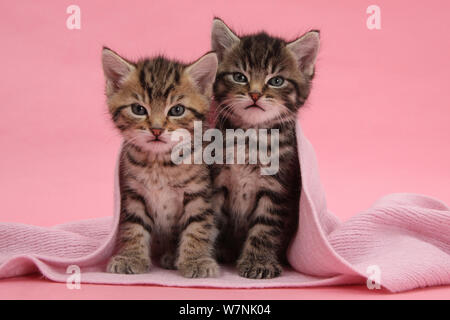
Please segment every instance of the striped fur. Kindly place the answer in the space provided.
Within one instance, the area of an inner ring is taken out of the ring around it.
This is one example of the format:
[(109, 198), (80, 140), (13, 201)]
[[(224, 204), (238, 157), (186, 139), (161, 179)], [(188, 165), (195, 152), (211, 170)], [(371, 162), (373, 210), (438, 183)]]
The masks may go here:
[[(260, 175), (261, 164), (237, 164), (216, 166), (213, 173), (215, 191), (214, 200), (215, 208), (220, 214), (219, 256), (221, 260), (236, 262), (239, 274), (248, 278), (271, 278), (280, 275), (282, 271), (282, 263), (286, 261), (285, 254), (290, 241), (298, 225), (298, 208), (300, 172), (295, 131), (295, 122), (299, 108), (303, 105), (309, 94), (314, 71), (313, 65), (317, 51), (315, 44), (316, 34), (306, 34), (301, 40), (290, 43), (263, 33), (239, 37), (233, 32), (219, 19), (215, 19), (212, 32), (212, 46), (219, 56), (219, 67), (214, 86), (214, 96), (218, 107), (217, 114), (217, 127), (221, 129), (251, 128), (278, 129), (280, 134), (279, 149), (280, 168), (277, 174), (270, 176)], [(278, 87), (270, 85), (272, 77), (282, 77), (284, 84)], [(237, 73), (244, 75), (247, 81), (241, 82), (242, 76), (235, 77)], [(248, 107), (255, 104), (259, 107)]]
[[(108, 48), (103, 50), (103, 63), (106, 79), (106, 91), (109, 109), (114, 123), (124, 137), (119, 170), (121, 205), (118, 252), (110, 260), (106, 269), (110, 272), (131, 274), (144, 273), (149, 270), (152, 258), (157, 260), (162, 267), (172, 269), (178, 268), (182, 275), (188, 277), (198, 277), (217, 276), (219, 269), (214, 257), (214, 245), (217, 233), (216, 219), (210, 202), (212, 186), (211, 177), (207, 165), (184, 164), (176, 165), (171, 161), (170, 154), (174, 144), (170, 138), (174, 131), (182, 128), (193, 132), (193, 121), (204, 119), (209, 107), (211, 88), (217, 65), (217, 60), (214, 54), (208, 54), (191, 65), (186, 65), (160, 57), (148, 59), (133, 63), (122, 58)], [(181, 104), (186, 110), (182, 116), (171, 116), (170, 109)]]

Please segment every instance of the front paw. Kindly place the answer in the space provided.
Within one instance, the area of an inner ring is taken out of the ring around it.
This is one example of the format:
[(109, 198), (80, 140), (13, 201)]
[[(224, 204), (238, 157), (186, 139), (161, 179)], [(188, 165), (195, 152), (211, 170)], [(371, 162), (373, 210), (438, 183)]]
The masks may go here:
[(219, 267), (217, 263), (214, 259), (208, 257), (208, 258), (191, 259), (177, 262), (177, 266), (179, 270), (184, 277), (191, 278), (217, 277), (219, 274)]
[(118, 254), (120, 255), (113, 256), (110, 260), (107, 266), (107, 272), (113, 273), (126, 274), (140, 274), (148, 272), (150, 265), (150, 258), (146, 257), (134, 256), (127, 256)]
[(171, 253), (166, 253), (162, 255), (160, 259), (160, 266), (166, 269), (172, 270), (176, 269), (175, 264), (175, 254)]
[(269, 260), (265, 261), (262, 259), (258, 259), (242, 258), (237, 262), (237, 267), (239, 275), (246, 278), (257, 279), (268, 279), (276, 277), (282, 274), (282, 266), (275, 260)]

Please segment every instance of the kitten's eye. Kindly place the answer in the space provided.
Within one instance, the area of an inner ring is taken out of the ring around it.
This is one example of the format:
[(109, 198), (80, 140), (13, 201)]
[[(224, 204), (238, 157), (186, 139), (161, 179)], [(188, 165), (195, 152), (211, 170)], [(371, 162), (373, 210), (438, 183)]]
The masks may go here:
[(285, 78), (278, 76), (276, 76), (268, 80), (268, 84), (275, 87), (279, 87), (283, 85), (285, 80), (283, 79)]
[(133, 113), (137, 115), (142, 116), (147, 114), (147, 110), (142, 106), (138, 104), (133, 104), (131, 107)]
[(233, 79), (235, 82), (242, 83), (246, 83), (248, 82), (247, 77), (243, 74), (239, 72), (235, 72), (234, 74), (233, 72)]
[(174, 106), (169, 110), (168, 114), (171, 116), (179, 117), (179, 116), (183, 115), (185, 111), (185, 107), (183, 105), (179, 104), (178, 104)]

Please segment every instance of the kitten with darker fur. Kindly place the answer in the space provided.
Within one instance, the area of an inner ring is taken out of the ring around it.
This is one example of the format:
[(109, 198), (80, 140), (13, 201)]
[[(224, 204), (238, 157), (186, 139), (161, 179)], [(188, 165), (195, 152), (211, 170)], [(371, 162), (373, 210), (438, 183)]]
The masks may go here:
[(261, 175), (259, 169), (264, 165), (247, 163), (215, 166), (213, 175), (215, 191), (214, 203), (222, 218), (219, 237), (218, 239), (220, 260), (236, 262), (239, 274), (248, 278), (274, 278), (282, 273), (282, 263), (286, 262), (286, 252), (290, 241), (298, 225), (298, 217), (300, 189), (300, 172), (295, 131), (298, 110), (305, 102), (309, 94), (314, 72), (314, 67), (319, 45), (319, 31), (311, 31), (291, 42), (262, 33), (239, 37), (219, 19), (214, 19), (212, 31), (212, 49), (218, 54), (219, 66), (214, 85), (214, 95), (217, 108), (216, 127), (224, 131), (228, 129), (279, 129), (279, 171), (273, 175)]
[(162, 267), (170, 269), (178, 268), (184, 277), (205, 277), (218, 275), (219, 268), (214, 258), (214, 245), (217, 233), (216, 220), (210, 202), (212, 182), (208, 167), (202, 164), (176, 164), (171, 161), (171, 150), (177, 142), (170, 138), (177, 129), (185, 129), (193, 133), (194, 121), (203, 121), (209, 109), (212, 85), (217, 67), (217, 59), (215, 53), (208, 53), (194, 63), (187, 65), (160, 57), (141, 60), (136, 63), (126, 60), (110, 49), (104, 47), (102, 55), (103, 68), (106, 80), (106, 93), (108, 107), (114, 123), (121, 133), (124, 139), (120, 157), (119, 174), (121, 197), (120, 222), (118, 238), (118, 251), (110, 260), (107, 267), (107, 272), (130, 274), (144, 273), (149, 270), (152, 256), (158, 259)]

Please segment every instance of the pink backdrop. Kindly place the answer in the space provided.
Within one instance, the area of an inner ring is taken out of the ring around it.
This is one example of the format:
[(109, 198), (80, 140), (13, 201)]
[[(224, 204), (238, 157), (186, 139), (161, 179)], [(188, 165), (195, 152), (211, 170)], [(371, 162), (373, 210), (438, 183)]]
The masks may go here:
[[(1, 75), (0, 158), (0, 221), (28, 223), (47, 226), (74, 220), (112, 215), (113, 170), (120, 139), (110, 123), (105, 104), (100, 56), (102, 45), (106, 45), (132, 59), (159, 53), (189, 61), (209, 50), (210, 27), (213, 16), (218, 15), (239, 32), (250, 32), (266, 28), (270, 33), (291, 39), (312, 28), (321, 30), (322, 45), (317, 64), (317, 75), (309, 102), (302, 112), (304, 130), (316, 149), (330, 209), (343, 220), (366, 208), (380, 196), (393, 192), (423, 193), (450, 203), (450, 122), (449, 77), (450, 73), (449, 2), (433, 0), (423, 1), (272, 1), (209, 0), (195, 1), (96, 1), (80, 0), (42, 1), (21, 0), (0, 2)], [(369, 30), (366, 26), (366, 8), (373, 3), (381, 7), (381, 30)], [(81, 30), (69, 30), (66, 26), (66, 7), (76, 3), (81, 9)]]

